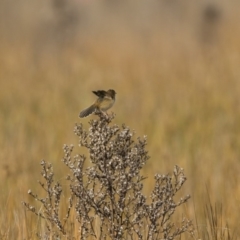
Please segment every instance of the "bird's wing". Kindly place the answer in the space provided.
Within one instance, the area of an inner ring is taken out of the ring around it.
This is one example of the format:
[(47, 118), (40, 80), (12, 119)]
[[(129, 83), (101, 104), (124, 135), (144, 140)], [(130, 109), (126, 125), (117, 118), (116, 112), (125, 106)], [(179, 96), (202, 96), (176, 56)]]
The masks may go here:
[(106, 96), (106, 91), (102, 90), (98, 90), (100, 91), (93, 91), (93, 93), (99, 97), (104, 98), (105, 94)]

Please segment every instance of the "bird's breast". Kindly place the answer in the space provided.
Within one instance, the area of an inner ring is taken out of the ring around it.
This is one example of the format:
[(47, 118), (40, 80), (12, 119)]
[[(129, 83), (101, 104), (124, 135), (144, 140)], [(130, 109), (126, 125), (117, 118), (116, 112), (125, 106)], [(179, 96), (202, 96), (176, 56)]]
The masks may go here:
[(107, 98), (103, 98), (105, 99), (102, 99), (100, 104), (99, 105), (100, 110), (105, 111), (112, 107), (115, 101), (114, 99)]

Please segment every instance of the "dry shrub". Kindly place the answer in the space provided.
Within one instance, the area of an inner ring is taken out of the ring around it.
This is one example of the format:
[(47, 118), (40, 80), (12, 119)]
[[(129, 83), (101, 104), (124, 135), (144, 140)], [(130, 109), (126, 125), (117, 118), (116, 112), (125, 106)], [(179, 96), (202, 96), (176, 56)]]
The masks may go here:
[[(37, 234), (39, 237), (47, 239), (51, 237), (57, 238), (63, 235), (68, 238), (72, 238), (74, 234), (69, 226), (78, 223), (78, 237), (84, 239), (175, 239), (185, 232), (193, 233), (193, 224), (187, 219), (183, 217), (181, 223), (174, 224), (173, 215), (176, 209), (190, 198), (190, 196), (185, 196), (177, 200), (175, 196), (177, 192), (181, 189), (186, 179), (182, 169), (175, 165), (172, 175), (168, 174), (164, 175), (158, 174), (155, 175), (155, 185), (152, 192), (149, 197), (145, 196), (142, 192), (144, 185), (144, 181), (145, 177), (141, 175), (141, 170), (149, 158), (148, 153), (145, 148), (147, 143), (146, 138), (134, 140), (134, 134), (129, 128), (124, 125), (121, 127), (111, 123), (114, 118), (113, 114), (109, 116), (103, 113), (98, 112), (99, 119), (89, 121), (90, 127), (88, 131), (84, 129), (82, 124), (76, 124), (74, 131), (79, 139), (79, 146), (87, 149), (89, 153), (89, 159), (84, 155), (78, 155), (73, 156), (73, 146), (64, 146), (64, 154), (63, 162), (68, 168), (70, 173), (67, 177), (70, 192), (69, 203), (65, 217), (61, 217), (60, 208), (60, 203), (62, 199), (62, 187), (60, 183), (54, 181), (54, 175), (52, 165), (42, 161), (42, 176), (45, 182), (39, 182), (46, 193), (45, 197), (41, 198), (36, 194), (29, 190), (29, 194), (36, 200), (43, 205), (39, 210), (27, 203), (24, 203), (27, 209), (46, 220), (46, 232)], [(86, 161), (90, 161), (90, 165), (86, 167)], [(73, 213), (76, 219), (70, 218)]]

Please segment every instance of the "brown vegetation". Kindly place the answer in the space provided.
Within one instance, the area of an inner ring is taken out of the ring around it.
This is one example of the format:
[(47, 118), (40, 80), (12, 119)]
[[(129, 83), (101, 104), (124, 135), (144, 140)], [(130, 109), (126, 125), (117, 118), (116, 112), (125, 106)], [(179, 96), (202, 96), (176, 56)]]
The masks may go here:
[[(240, 72), (239, 68), (240, 56), (240, 33), (238, 12), (239, 6), (237, 2), (230, 4), (220, 0), (217, 6), (211, 6), (215, 13), (219, 13), (209, 27), (205, 12), (206, 7), (199, 3), (193, 3), (169, 1), (144, 1), (120, 4), (103, 1), (99, 3), (84, 1), (80, 4), (76, 1), (23, 1), (13, 5), (8, 1), (1, 1), (0, 6), (0, 111), (1, 143), (0, 174), (1, 189), (0, 200), (0, 239), (34, 239), (38, 230), (44, 227), (44, 222), (24, 210), (21, 201), (32, 202), (27, 193), (29, 189), (38, 191), (39, 187), (37, 181), (40, 177), (40, 162), (42, 158), (51, 163), (54, 169), (55, 177), (58, 181), (63, 181), (66, 175), (66, 169), (61, 161), (63, 156), (62, 145), (67, 144), (77, 145), (72, 129), (75, 122), (87, 123), (91, 117), (83, 120), (78, 119), (79, 111), (94, 100), (91, 90), (114, 88), (118, 93), (115, 105), (112, 109), (116, 114), (115, 123), (120, 125), (124, 123), (134, 129), (138, 136), (147, 135), (150, 159), (144, 169), (144, 176), (152, 176), (158, 173), (167, 174), (176, 165), (183, 167), (188, 180), (182, 190), (184, 195), (190, 194), (192, 197), (184, 207), (184, 214), (196, 222), (199, 239), (214, 239), (210, 229), (225, 231), (227, 225), (231, 235), (238, 236), (239, 209), (240, 131)], [(150, 177), (146, 181), (145, 193), (149, 195), (154, 183)], [(205, 203), (212, 207), (216, 204), (220, 208), (206, 208)], [(211, 33), (210, 39), (206, 39), (206, 31)], [(212, 221), (208, 221), (211, 215), (217, 217)], [(181, 213), (175, 218), (181, 220)]]

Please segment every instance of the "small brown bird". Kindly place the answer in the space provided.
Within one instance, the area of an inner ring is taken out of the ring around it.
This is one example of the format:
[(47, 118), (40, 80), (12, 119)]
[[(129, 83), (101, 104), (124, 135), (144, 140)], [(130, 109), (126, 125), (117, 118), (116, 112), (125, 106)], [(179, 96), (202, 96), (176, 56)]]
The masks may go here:
[(98, 98), (91, 106), (84, 110), (79, 114), (79, 117), (82, 118), (86, 117), (91, 114), (96, 110), (106, 111), (112, 107), (115, 101), (115, 97), (116, 93), (114, 90), (111, 89), (107, 91), (101, 90), (97, 91), (93, 91), (94, 94), (98, 96)]

